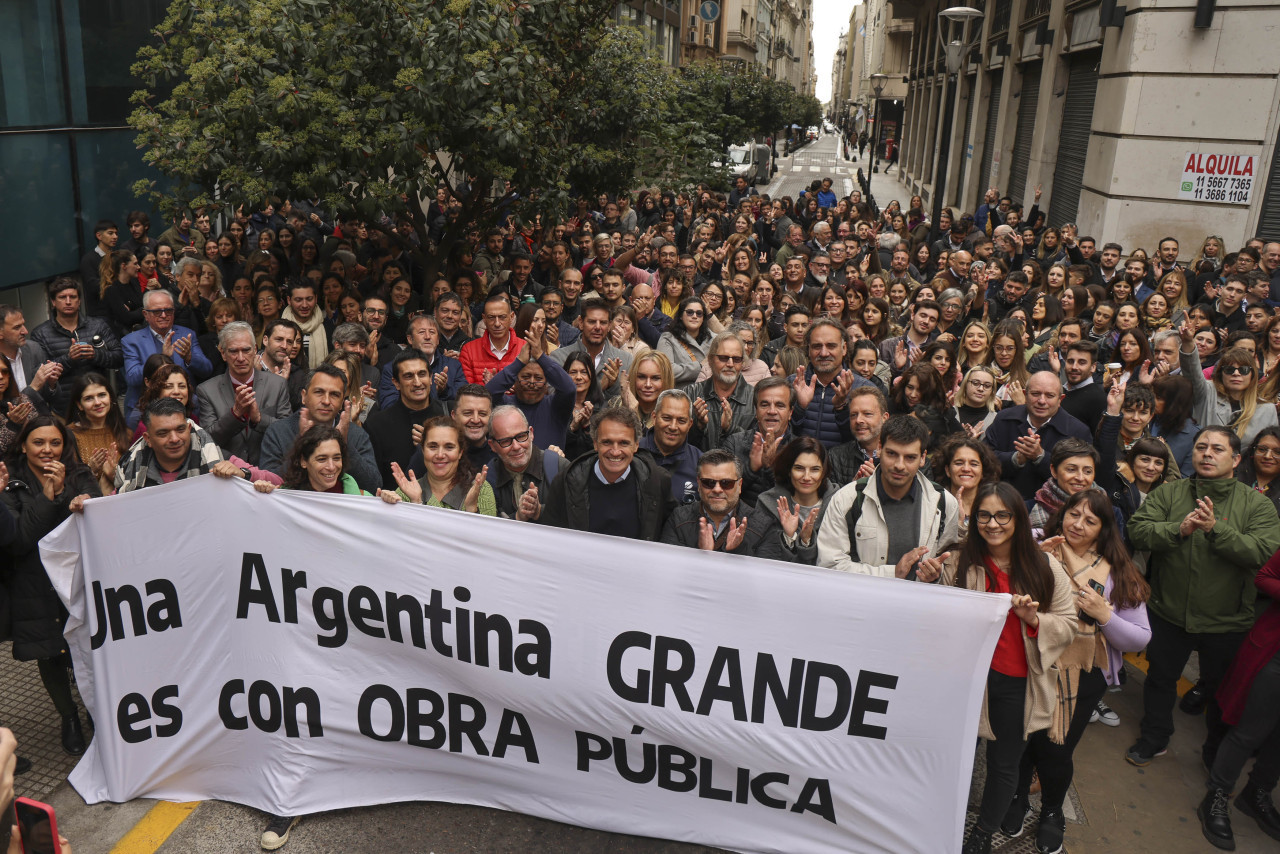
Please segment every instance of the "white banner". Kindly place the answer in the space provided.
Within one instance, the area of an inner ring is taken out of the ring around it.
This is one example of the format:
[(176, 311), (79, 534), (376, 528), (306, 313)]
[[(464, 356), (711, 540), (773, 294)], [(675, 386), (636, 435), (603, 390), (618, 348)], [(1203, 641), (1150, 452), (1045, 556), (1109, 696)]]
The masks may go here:
[(222, 799), (287, 816), (412, 799), (478, 804), (609, 831), (668, 838), (747, 852), (942, 852), (959, 850), (983, 687), (1009, 598), (548, 528), (451, 511), (306, 492), (255, 493), (247, 483), (203, 477), (92, 502), (40, 544), (45, 565), (72, 613), (68, 626), (80, 689), (98, 725), (97, 736), (69, 780), (86, 801)]

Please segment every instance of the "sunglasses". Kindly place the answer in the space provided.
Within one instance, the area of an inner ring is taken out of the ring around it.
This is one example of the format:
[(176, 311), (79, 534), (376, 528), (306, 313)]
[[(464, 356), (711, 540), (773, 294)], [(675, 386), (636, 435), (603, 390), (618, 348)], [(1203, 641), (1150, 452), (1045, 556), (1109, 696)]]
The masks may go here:
[(713, 478), (703, 478), (699, 477), (699, 483), (702, 488), (710, 491), (716, 488), (717, 484), (723, 491), (730, 491), (738, 482), (738, 478), (723, 478), (719, 479)]
[(1251, 366), (1243, 365), (1227, 365), (1221, 366), (1221, 370), (1225, 375), (1232, 376), (1237, 375), (1250, 376), (1254, 370)]

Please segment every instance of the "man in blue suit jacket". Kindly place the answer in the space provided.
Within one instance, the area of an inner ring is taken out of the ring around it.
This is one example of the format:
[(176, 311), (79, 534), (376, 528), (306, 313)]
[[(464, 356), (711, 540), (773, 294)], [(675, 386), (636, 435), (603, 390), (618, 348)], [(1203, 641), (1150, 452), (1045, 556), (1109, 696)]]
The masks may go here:
[(127, 383), (126, 412), (131, 411), (136, 405), (144, 386), (143, 368), (147, 359), (155, 353), (164, 352), (191, 375), (192, 394), (196, 385), (212, 376), (213, 370), (209, 360), (200, 349), (194, 331), (174, 324), (174, 299), (166, 289), (148, 290), (143, 297), (143, 310), (148, 326), (124, 337), (121, 342), (124, 355), (125, 374)]

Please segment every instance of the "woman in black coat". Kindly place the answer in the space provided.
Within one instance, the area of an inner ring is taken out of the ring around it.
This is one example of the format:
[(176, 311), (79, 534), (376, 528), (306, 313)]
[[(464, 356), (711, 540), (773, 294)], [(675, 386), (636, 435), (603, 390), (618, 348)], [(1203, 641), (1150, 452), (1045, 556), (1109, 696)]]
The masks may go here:
[(14, 658), (21, 661), (36, 660), (44, 686), (62, 718), (61, 740), (65, 751), (72, 755), (82, 755), (86, 746), (77, 708), (72, 695), (70, 673), (71, 660), (63, 632), (68, 613), (51, 584), (38, 553), (39, 540), (63, 522), (71, 512), (79, 512), (85, 499), (102, 495), (95, 478), (78, 457), (75, 442), (63, 425), (48, 415), (29, 419), (18, 438), (17, 445), (8, 463), (8, 483), (0, 499), (16, 520), (16, 530), (7, 550), (10, 560), (9, 586)]

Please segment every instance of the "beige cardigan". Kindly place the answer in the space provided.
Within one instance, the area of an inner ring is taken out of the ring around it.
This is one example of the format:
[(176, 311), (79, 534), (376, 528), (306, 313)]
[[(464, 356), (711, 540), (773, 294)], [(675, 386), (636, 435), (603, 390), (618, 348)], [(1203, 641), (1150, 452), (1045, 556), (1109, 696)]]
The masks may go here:
[[(1027, 659), (1028, 673), (1024, 711), (1024, 739), (1032, 733), (1050, 728), (1057, 694), (1057, 660), (1075, 640), (1078, 614), (1072, 594), (1072, 587), (1063, 567), (1053, 556), (1047, 556), (1054, 576), (1054, 599), (1047, 610), (1041, 602), (1039, 629), (1035, 638), (1027, 637), (1025, 623), (1021, 625)], [(987, 696), (984, 692), (978, 735), (984, 739), (995, 740), (988, 719)], [(943, 567), (940, 584), (955, 585), (957, 555), (953, 554)], [(969, 589), (984, 590), (985, 570), (977, 566), (968, 576)]]

